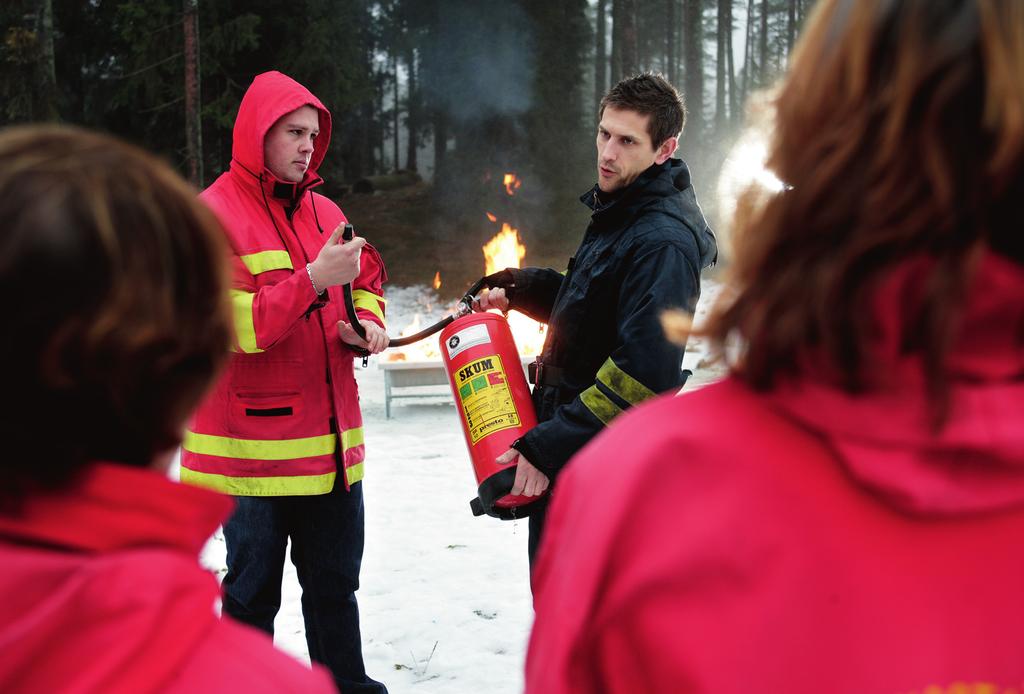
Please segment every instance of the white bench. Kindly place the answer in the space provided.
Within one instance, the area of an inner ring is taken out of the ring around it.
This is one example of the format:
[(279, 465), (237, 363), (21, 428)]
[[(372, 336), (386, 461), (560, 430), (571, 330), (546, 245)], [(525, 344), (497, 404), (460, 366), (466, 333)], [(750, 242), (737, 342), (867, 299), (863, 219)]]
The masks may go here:
[[(390, 419), (392, 400), (403, 398), (421, 398), (442, 399), (452, 403), (452, 395), (447, 374), (442, 361), (379, 361), (378, 366), (384, 373), (385, 407), (386, 418)], [(525, 374), (528, 363), (535, 361), (535, 356), (520, 357)], [(443, 390), (438, 387), (443, 385)]]

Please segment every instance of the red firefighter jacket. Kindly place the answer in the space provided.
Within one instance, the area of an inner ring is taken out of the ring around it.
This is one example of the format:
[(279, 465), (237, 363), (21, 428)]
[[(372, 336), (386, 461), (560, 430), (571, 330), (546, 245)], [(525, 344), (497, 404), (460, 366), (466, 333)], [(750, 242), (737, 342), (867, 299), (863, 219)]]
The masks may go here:
[(0, 594), (5, 600), (0, 615), (0, 690), (8, 694), (63, 693), (104, 693), (244, 691), (249, 692), (334, 692), (330, 675), (318, 666), (312, 671), (274, 648), (266, 634), (216, 615), (215, 605), (221, 593), (215, 576), (200, 567), (196, 558), (204, 543), (232, 508), (229, 498), (172, 482), (154, 471), (111, 464), (95, 464), (71, 490), (32, 497), (17, 513), (0, 514)]
[[(336, 323), (346, 317), (341, 287), (328, 288), (326, 303), (317, 297), (305, 267), (316, 258), (328, 235), (346, 218), (336, 204), (311, 190), (323, 181), (317, 174), (332, 135), (330, 113), (307, 89), (277, 71), (257, 75), (241, 102), (233, 133), (233, 156), (229, 171), (221, 175), (201, 196), (223, 222), (231, 246), (234, 277), (232, 293), (237, 343), (228, 369), (199, 409), (183, 441), (181, 480), (237, 495), (264, 496), (324, 494), (335, 485), (338, 452), (344, 463), (345, 488), (362, 479), (364, 454), (362, 423), (353, 368), (353, 352), (339, 339)], [(301, 183), (285, 183), (274, 177), (264, 165), (264, 136), (281, 116), (309, 104), (319, 111), (320, 131), (307, 173)], [(368, 243), (361, 254), (361, 273), (351, 286), (359, 319), (384, 325), (382, 287), (386, 275), (379, 255)]]
[(900, 355), (899, 314), (921, 282), (920, 266), (899, 274), (880, 302), (880, 349), (870, 362), (877, 379), (869, 392), (851, 396), (809, 373), (768, 393), (757, 393), (732, 379), (676, 398), (661, 398), (626, 414), (568, 465), (555, 495), (534, 578), (536, 617), (526, 663), (527, 693), (596, 692), (850, 694), (999, 694), (1019, 691), (1024, 678), (1024, 653), (1020, 634), (1024, 613), (1024, 351), (1024, 269), (1004, 259), (989, 256), (980, 271), (948, 367), (952, 417), (939, 433), (932, 432), (919, 357)]

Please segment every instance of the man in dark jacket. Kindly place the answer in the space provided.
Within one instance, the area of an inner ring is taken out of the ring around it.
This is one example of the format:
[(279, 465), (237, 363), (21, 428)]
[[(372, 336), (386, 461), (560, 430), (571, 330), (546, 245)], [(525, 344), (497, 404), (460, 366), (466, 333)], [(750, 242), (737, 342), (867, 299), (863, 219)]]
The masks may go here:
[[(513, 308), (550, 325), (544, 348), (530, 374), (539, 424), (515, 442), (497, 462), (518, 464), (512, 494), (542, 495), (568, 460), (622, 411), (654, 395), (681, 388), (683, 348), (664, 339), (659, 315), (668, 308), (694, 309), (699, 296), (701, 269), (713, 263), (717, 255), (715, 239), (696, 201), (687, 165), (673, 156), (685, 121), (685, 108), (677, 90), (659, 75), (643, 74), (620, 81), (602, 100), (597, 137), (598, 183), (580, 199), (593, 210), (591, 222), (565, 274), (542, 268), (507, 269), (489, 278), (492, 289), (474, 306), (480, 310)], [(529, 552), (532, 563), (541, 537), (546, 500), (531, 503)]]

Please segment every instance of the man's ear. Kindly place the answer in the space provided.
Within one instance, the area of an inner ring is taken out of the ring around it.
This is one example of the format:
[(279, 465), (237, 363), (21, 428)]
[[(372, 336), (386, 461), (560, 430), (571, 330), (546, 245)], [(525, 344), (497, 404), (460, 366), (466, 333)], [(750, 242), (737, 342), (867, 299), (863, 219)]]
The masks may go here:
[(662, 144), (658, 149), (655, 160), (655, 163), (659, 165), (662, 164), (670, 158), (674, 153), (678, 145), (678, 137), (670, 137), (662, 143)]

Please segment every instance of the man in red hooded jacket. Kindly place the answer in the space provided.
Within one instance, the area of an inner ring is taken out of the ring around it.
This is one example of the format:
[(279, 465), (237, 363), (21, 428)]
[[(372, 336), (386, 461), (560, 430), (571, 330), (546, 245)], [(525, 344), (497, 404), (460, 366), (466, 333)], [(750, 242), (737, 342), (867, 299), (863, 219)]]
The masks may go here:
[[(234, 127), (231, 166), (201, 196), (223, 222), (232, 252), (236, 346), (226, 374), (200, 407), (183, 443), (181, 480), (237, 495), (238, 509), (224, 526), (228, 570), (223, 582), (225, 614), (272, 633), (281, 598), (281, 585), (287, 542), (303, 589), (302, 606), (310, 658), (328, 666), (344, 692), (386, 692), (384, 686), (366, 676), (362, 658), (356, 593), (364, 539), (362, 488), (364, 445), (351, 346), (379, 353), (386, 345), (382, 290), (386, 275), (379, 254), (361, 238), (343, 243), (344, 214), (332, 201), (312, 191), (323, 182), (317, 174), (330, 142), (331, 116), (311, 91), (277, 71), (257, 75), (242, 100)], [(345, 319), (342, 285), (350, 282), (360, 322), (366, 329), (366, 341), (358, 337)]]

